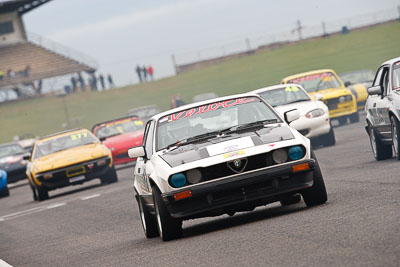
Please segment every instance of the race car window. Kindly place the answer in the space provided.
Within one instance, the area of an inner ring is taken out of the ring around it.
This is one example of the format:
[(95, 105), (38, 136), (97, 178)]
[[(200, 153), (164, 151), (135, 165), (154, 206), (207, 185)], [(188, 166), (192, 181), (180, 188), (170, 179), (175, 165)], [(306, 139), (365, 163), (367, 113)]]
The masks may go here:
[(0, 149), (0, 158), (16, 155), (25, 153), (24, 152), (24, 151), (21, 146), (20, 146), (16, 144), (11, 144), (13, 145), (9, 145), (1, 146)]
[(121, 120), (108, 123), (105, 124), (99, 127), (96, 132), (96, 136), (99, 138), (109, 137), (135, 131), (140, 130), (144, 128), (144, 124), (142, 120), (128, 118), (128, 119)]
[(393, 90), (400, 90), (400, 61), (398, 62), (396, 62), (393, 66), (393, 74), (392, 72), (393, 80), (392, 79), (393, 86)]
[(332, 88), (337, 88), (341, 87), (341, 84), (334, 73), (330, 72), (322, 72), (320, 73), (312, 74), (296, 78), (293, 79), (288, 81), (288, 83), (300, 84), (307, 92), (314, 92), (325, 89)]
[(153, 146), (154, 128), (155, 123), (154, 121), (150, 121), (147, 125), (148, 125), (148, 130), (146, 134), (147, 134), (146, 138), (143, 140), (145, 140), (144, 147), (146, 152), (146, 156), (149, 160), (153, 153)]
[(75, 132), (68, 135), (64, 135), (59, 137), (55, 137), (46, 141), (41, 142), (36, 145), (33, 156), (33, 159), (35, 159), (54, 153), (76, 147), (98, 142), (98, 139), (89, 132), (87, 131), (80, 132)]
[(381, 79), (383, 71), (383, 67), (382, 67), (378, 70), (373, 83), (373, 86), (377, 86), (381, 85)]
[(290, 104), (298, 102), (306, 101), (310, 101), (311, 100), (309, 96), (303, 90), (296, 86), (285, 86), (287, 87), (277, 88), (279, 89), (270, 90), (259, 93), (259, 95), (273, 107)]
[(262, 101), (256, 97), (233, 99), (220, 102), (214, 102), (205, 105), (192, 108), (186, 110), (182, 110), (159, 119), (157, 125), (156, 142), (156, 150), (158, 151), (167, 147), (181, 140), (190, 138), (222, 130), (239, 125), (242, 125), (259, 121), (267, 121), (271, 123), (281, 122), (279, 116)]

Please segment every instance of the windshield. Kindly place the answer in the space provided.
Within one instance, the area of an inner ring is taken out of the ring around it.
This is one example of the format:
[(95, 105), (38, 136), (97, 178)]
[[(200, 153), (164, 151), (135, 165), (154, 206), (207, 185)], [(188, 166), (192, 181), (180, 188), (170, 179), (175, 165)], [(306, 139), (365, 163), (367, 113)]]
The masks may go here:
[(24, 152), (24, 151), (21, 146), (20, 146), (16, 144), (12, 144), (12, 145), (1, 146), (0, 149), (0, 158), (5, 157), (21, 154), (25, 153)]
[(372, 83), (374, 79), (375, 74), (373, 71), (367, 70), (362, 70), (360, 71), (351, 72), (347, 73), (344, 73), (340, 75), (341, 79), (345, 82), (350, 82), (351, 84), (364, 83)]
[(341, 85), (336, 76), (331, 72), (322, 72), (320, 73), (312, 74), (296, 78), (288, 81), (288, 83), (292, 83), (299, 84), (308, 92), (313, 92), (324, 89), (333, 88), (337, 88), (341, 87)]
[(149, 107), (147, 108), (133, 109), (129, 111), (129, 114), (137, 116), (141, 118), (147, 118), (151, 117), (156, 114), (161, 112), (160, 111), (157, 107)]
[(393, 71), (393, 90), (399, 90), (400, 88), (400, 61), (394, 64)]
[(309, 101), (311, 100), (309, 96), (303, 90), (296, 86), (286, 86), (288, 87), (284, 87), (276, 89), (266, 91), (259, 93), (260, 96), (272, 106), (274, 107), (303, 101)]
[(168, 147), (169, 145), (174, 144), (178, 141), (203, 135), (209, 133), (224, 130), (230, 127), (252, 123), (260, 121), (268, 121), (272, 123), (281, 122), (280, 118), (276, 114), (276, 113), (257, 97), (251, 97), (247, 98), (243, 98), (227, 100), (222, 102), (216, 102), (178, 112), (159, 119), (157, 127), (157, 144), (156, 149), (157, 151)]
[(35, 148), (34, 153), (33, 160), (41, 157), (47, 155), (60, 151), (69, 149), (75, 147), (98, 142), (98, 140), (90, 132), (86, 131), (80, 132), (75, 132), (68, 135), (65, 135), (58, 137), (45, 141), (38, 143)]
[(110, 122), (102, 125), (96, 130), (95, 135), (99, 138), (104, 138), (121, 134), (135, 131), (144, 129), (144, 124), (142, 120), (136, 118), (136, 119), (132, 118), (128, 118), (123, 120)]

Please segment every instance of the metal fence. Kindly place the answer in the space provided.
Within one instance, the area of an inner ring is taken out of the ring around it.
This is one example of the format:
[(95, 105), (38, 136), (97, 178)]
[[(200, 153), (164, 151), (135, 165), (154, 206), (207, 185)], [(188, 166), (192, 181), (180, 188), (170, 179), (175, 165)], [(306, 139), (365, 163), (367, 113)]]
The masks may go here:
[(207, 60), (223, 57), (252, 50), (275, 43), (284, 42), (292, 42), (301, 39), (305, 39), (327, 35), (345, 30), (350, 30), (362, 27), (373, 25), (390, 21), (400, 19), (400, 6), (379, 11), (372, 13), (365, 14), (337, 20), (321, 22), (319, 25), (302, 25), (300, 21), (294, 22), (292, 29), (284, 31), (261, 34), (250, 36), (230, 42), (225, 43), (218, 46), (209, 47), (199, 50), (176, 54), (173, 55), (174, 64), (179, 70), (179, 66), (190, 64)]

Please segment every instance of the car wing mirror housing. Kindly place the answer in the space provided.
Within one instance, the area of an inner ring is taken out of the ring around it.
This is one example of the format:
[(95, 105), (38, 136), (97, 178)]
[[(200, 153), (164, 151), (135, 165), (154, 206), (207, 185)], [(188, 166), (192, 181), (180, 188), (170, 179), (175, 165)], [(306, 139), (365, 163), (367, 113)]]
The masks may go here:
[(133, 158), (144, 157), (145, 155), (145, 151), (143, 146), (139, 146), (131, 148), (128, 150), (128, 154), (129, 158)]
[(345, 87), (347, 87), (351, 85), (351, 82), (350, 81), (346, 81), (344, 84)]
[(290, 110), (284, 113), (284, 117), (285, 121), (289, 124), (294, 121), (298, 119), (299, 119), (300, 115), (300, 112), (296, 109), (292, 109), (294, 110)]
[(316, 93), (314, 96), (316, 101), (321, 101), (323, 99), (323, 95), (319, 93)]
[(369, 87), (367, 90), (369, 95), (382, 95), (382, 90), (381, 86), (378, 85), (378, 86)]
[(23, 159), (26, 160), (30, 160), (31, 155), (29, 154), (27, 154), (23, 156)]

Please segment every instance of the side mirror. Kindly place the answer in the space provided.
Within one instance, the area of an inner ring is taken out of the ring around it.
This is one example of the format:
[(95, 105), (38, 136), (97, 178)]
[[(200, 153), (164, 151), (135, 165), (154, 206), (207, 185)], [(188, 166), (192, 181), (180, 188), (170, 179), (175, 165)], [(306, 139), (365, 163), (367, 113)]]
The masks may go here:
[(367, 89), (369, 95), (382, 95), (382, 89), (380, 85), (376, 86), (370, 87)]
[(23, 160), (30, 160), (31, 155), (27, 154), (29, 155), (25, 155), (23, 156)]
[(321, 101), (323, 99), (323, 95), (319, 93), (316, 93), (314, 96), (316, 101)]
[(102, 137), (98, 139), (102, 142), (106, 140), (108, 138), (106, 137)]
[(130, 158), (144, 157), (145, 155), (145, 151), (143, 146), (137, 146), (139, 147), (134, 147), (129, 149), (128, 152), (129, 159)]
[(344, 83), (345, 88), (346, 87), (347, 87), (351, 85), (351, 82), (347, 81)]
[(284, 118), (287, 123), (290, 124), (291, 122), (296, 120), (299, 119), (300, 116), (300, 112), (296, 109), (292, 109), (294, 110), (290, 110), (284, 113)]

